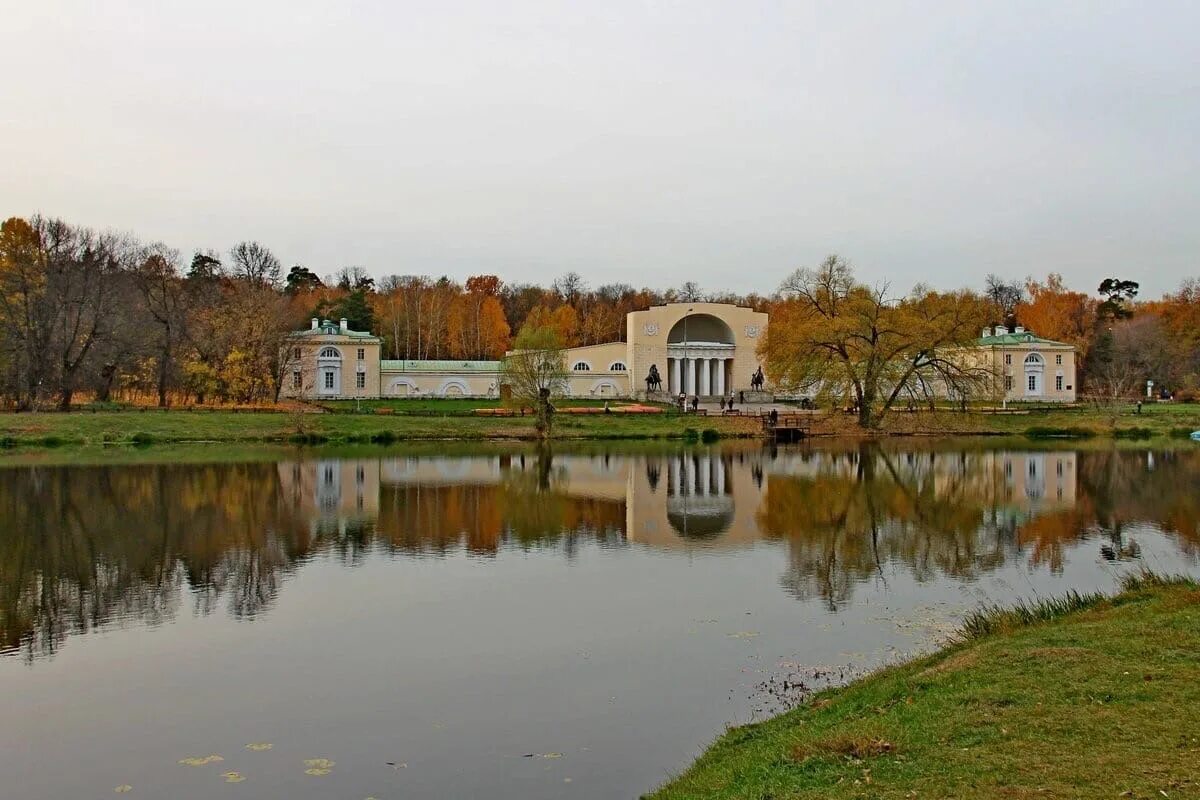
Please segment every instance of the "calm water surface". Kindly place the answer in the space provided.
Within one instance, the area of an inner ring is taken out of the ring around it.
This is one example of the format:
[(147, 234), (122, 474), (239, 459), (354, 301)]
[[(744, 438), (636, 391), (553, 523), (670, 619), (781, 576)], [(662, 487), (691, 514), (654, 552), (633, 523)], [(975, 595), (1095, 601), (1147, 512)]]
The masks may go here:
[[(683, 768), (727, 723), (751, 720), (795, 701), (788, 681), (819, 685), (936, 645), (968, 608), (1078, 589), (1113, 589), (1118, 575), (1144, 567), (1169, 572), (1200, 572), (1200, 451), (999, 450), (916, 443), (770, 450), (756, 445), (628, 451), (432, 455), (382, 449), (360, 459), (285, 454), (280, 461), (0, 468), (0, 767), (4, 796), (27, 800), (112, 797), (119, 787), (131, 798), (616, 798), (637, 796)], [(223, 758), (192, 767), (181, 759)]]

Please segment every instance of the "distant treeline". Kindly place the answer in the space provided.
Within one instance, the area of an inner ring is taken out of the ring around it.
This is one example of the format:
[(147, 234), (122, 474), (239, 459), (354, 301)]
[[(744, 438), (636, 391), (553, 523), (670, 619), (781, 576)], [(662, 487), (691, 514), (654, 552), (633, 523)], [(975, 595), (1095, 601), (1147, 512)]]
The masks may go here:
[[(69, 409), (75, 401), (152, 400), (163, 406), (180, 402), (259, 403), (276, 401), (288, 367), (283, 342), (289, 331), (307, 327), (309, 318), (347, 319), (352, 329), (372, 331), (384, 339), (384, 357), (403, 359), (494, 359), (502, 356), (517, 332), (527, 325), (552, 328), (566, 347), (625, 340), (625, 314), (666, 302), (727, 301), (770, 313), (779, 297), (704, 291), (691, 281), (676, 289), (658, 290), (615, 283), (589, 287), (580, 275), (569, 271), (547, 286), (504, 282), (495, 275), (475, 275), (460, 283), (443, 276), (391, 275), (377, 281), (359, 267), (346, 267), (325, 276), (298, 264), (286, 271), (270, 249), (254, 240), (238, 243), (226, 253), (197, 252), (189, 259), (162, 243), (143, 243), (131, 235), (95, 231), (49, 217), (10, 218), (0, 226), (0, 404), (21, 410), (54, 407)], [(992, 275), (980, 296), (992, 305), (995, 323), (1023, 324), (1044, 336), (1076, 344), (1083, 357), (1121, 360), (1121, 374), (1132, 382), (1146, 376), (1173, 388), (1195, 391), (1200, 373), (1200, 280), (1193, 279), (1160, 301), (1135, 303), (1136, 283), (1105, 281), (1099, 297), (1068, 290), (1057, 275), (1044, 281), (1007, 282)]]

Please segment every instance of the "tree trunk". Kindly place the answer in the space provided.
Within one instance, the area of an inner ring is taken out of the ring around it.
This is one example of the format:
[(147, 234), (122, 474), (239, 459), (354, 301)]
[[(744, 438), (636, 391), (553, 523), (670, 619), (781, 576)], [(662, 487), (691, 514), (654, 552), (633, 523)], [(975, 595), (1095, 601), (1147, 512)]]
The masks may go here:
[(160, 358), (158, 374), (158, 407), (165, 408), (169, 405), (167, 396), (169, 367), (169, 354), (164, 353), (162, 358)]
[(72, 402), (73, 393), (73, 389), (70, 385), (64, 384), (60, 391), (60, 395), (59, 410), (65, 412), (70, 411)]

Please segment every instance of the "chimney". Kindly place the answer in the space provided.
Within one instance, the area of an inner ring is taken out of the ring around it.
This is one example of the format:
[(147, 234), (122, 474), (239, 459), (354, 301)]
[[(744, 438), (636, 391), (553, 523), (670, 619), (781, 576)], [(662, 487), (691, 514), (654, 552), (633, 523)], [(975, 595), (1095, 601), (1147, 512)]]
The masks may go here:
[(982, 330), (981, 338), (986, 338), (990, 336), (990, 330), (988, 327), (984, 327)]
[(1000, 325), (996, 325), (994, 329), (994, 336), (1001, 336), (1007, 333), (1006, 327)]
[(315, 317), (311, 319), (311, 329), (316, 331), (319, 327), (319, 319)]
[(348, 318), (340, 318), (340, 329), (343, 333), (348, 331)]
[(1020, 334), (1025, 332), (1025, 328), (1023, 326), (1017, 325), (1015, 328), (1015, 333)]

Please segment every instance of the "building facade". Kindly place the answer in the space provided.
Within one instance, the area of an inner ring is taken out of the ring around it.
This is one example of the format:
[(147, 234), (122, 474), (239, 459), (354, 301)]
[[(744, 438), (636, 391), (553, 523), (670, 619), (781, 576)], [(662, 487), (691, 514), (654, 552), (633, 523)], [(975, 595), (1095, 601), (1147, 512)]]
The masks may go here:
[[(642, 397), (647, 393), (647, 378), (653, 366), (663, 382), (655, 390), (664, 395), (689, 394), (711, 399), (750, 388), (751, 378), (758, 368), (756, 347), (767, 327), (767, 314), (727, 303), (674, 303), (630, 313), (626, 318), (626, 341), (566, 349), (567, 396), (582, 398)], [(382, 340), (372, 334), (350, 330), (345, 319), (337, 323), (313, 319), (309, 329), (292, 333), (288, 343), (289, 355), (282, 396), (316, 399), (372, 399), (394, 397), (499, 397), (501, 378), (501, 361), (423, 360), (382, 360)]]
[(1077, 394), (1075, 348), (1071, 345), (1039, 337), (1018, 325), (1012, 332), (998, 326), (993, 329), (985, 329), (977, 344), (980, 352), (987, 361), (996, 380), (995, 395), (1007, 402), (1075, 402)]
[[(683, 394), (710, 400), (751, 389), (751, 382), (760, 365), (756, 350), (767, 329), (768, 315), (745, 307), (715, 303), (672, 303), (629, 313), (626, 317), (626, 341), (565, 349), (565, 368), (568, 374), (566, 394), (571, 397), (601, 399), (649, 396), (647, 379), (653, 370), (661, 380), (653, 395), (662, 399)], [(348, 328), (345, 318), (338, 323), (313, 319), (309, 329), (291, 334), (282, 397), (318, 399), (365, 399), (419, 397), (499, 397), (502, 378), (500, 360), (382, 360), (382, 338)], [(1043, 338), (1019, 327), (1012, 331), (998, 327), (986, 330), (967, 355), (974, 364), (981, 362), (994, 377), (993, 399), (1006, 401), (1075, 402), (1076, 395), (1075, 347)], [(937, 396), (946, 393), (934, 386)]]

